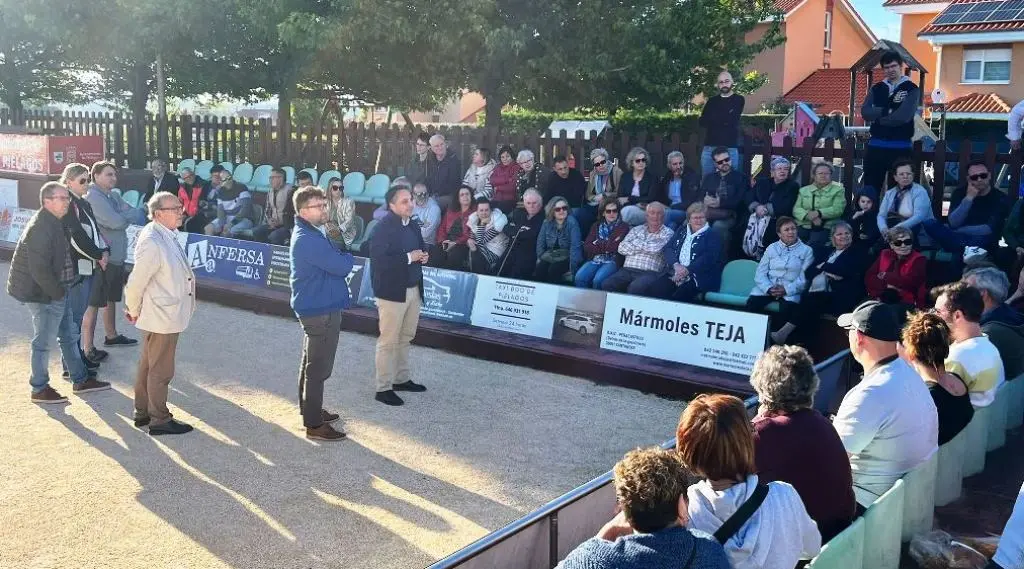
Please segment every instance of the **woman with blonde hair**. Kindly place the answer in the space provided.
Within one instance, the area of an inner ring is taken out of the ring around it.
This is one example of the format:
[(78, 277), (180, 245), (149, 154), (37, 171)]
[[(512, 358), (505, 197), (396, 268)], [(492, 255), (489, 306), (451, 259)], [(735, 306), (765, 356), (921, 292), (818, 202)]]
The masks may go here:
[(567, 276), (572, 277), (583, 262), (583, 252), (580, 228), (575, 218), (570, 215), (570, 207), (568, 201), (560, 196), (554, 196), (546, 206), (546, 218), (541, 227), (536, 244), (537, 263), (534, 275), (535, 280), (557, 284), (566, 284)]

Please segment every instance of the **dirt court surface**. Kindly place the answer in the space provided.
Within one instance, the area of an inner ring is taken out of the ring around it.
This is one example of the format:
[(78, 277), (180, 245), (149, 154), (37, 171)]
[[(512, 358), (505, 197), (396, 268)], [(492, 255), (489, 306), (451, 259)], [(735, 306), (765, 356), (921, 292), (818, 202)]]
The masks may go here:
[[(296, 322), (203, 303), (179, 342), (177, 368), (170, 397), (172, 413), (197, 429), (188, 435), (154, 438), (131, 425), (132, 385), (139, 348), (114, 348), (99, 372), (115, 389), (76, 397), (61, 377), (56, 345), (51, 352), (51, 384), (72, 401), (65, 406), (38, 406), (29, 402), (29, 346), (31, 327), (27, 309), (5, 294), (0, 296), (0, 561), (2, 569), (410, 568), (423, 567), (601, 473), (632, 447), (659, 443), (671, 436), (683, 404), (619, 388), (596, 386), (588, 381), (414, 347), (415, 380), (429, 386), (426, 393), (405, 395), (406, 406), (392, 409), (372, 400), (374, 338), (343, 332), (333, 376), (326, 386), (325, 407), (341, 414), (348, 441), (317, 444), (304, 438), (296, 403), (296, 375), (302, 335)], [(139, 333), (120, 318), (119, 331), (137, 339)], [(2, 263), (0, 277), (5, 284), (9, 265)]]

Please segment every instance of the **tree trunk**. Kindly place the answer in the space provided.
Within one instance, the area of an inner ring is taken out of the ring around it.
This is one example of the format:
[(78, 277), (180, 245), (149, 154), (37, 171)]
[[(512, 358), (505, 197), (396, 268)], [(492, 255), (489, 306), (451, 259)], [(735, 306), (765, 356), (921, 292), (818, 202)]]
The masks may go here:
[(145, 168), (149, 152), (146, 139), (146, 107), (150, 93), (150, 88), (149, 80), (152, 73), (148, 62), (138, 62), (132, 70), (133, 87), (130, 102), (130, 117), (128, 160), (130, 168)]
[(486, 92), (492, 90), (488, 89), (484, 91), (485, 101), (485, 126), (488, 128), (494, 128), (500, 130), (502, 125), (502, 118), (501, 111), (507, 101), (505, 97), (495, 92)]
[(7, 106), (10, 114), (9, 117), (10, 125), (23, 125), (25, 121), (24, 116), (24, 104), (20, 97), (17, 93), (9, 92), (7, 96), (2, 99), (3, 104)]

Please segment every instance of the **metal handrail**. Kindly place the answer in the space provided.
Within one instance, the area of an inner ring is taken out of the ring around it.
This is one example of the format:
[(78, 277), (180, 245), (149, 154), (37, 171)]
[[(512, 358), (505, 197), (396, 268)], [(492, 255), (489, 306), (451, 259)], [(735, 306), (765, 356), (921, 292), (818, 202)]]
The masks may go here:
[[(609, 471), (554, 499), (523, 517), (482, 537), (448, 556), (430, 565), (425, 569), (450, 569), (479, 555), (525, 529), (548, 518), (557, 517), (558, 512), (611, 483), (613, 478), (613, 472)], [(826, 368), (850, 355), (850, 350), (844, 350), (815, 365), (816, 371)], [(755, 395), (743, 401), (748, 412), (759, 405), (758, 397)], [(672, 449), (675, 445), (675, 437), (664, 442), (660, 446), (665, 449)], [(553, 537), (552, 550), (558, 546), (554, 538), (558, 535), (556, 530)]]

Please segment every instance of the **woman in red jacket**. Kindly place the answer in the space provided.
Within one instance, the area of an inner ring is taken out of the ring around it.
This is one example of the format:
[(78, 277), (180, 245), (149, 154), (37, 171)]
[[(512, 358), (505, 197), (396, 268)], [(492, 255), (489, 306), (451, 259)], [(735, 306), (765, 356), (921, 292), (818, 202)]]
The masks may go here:
[(516, 203), (516, 184), (522, 169), (516, 162), (512, 149), (506, 145), (499, 150), (499, 162), (492, 171), (490, 177), (490, 183), (494, 191), (491, 201), (493, 209), (498, 209), (510, 216)]
[(436, 245), (432, 246), (429, 255), (429, 262), (431, 266), (460, 270), (464, 269), (468, 259), (466, 255), (461, 255), (456, 252), (466, 248), (456, 248), (455, 245), (465, 245), (471, 235), (465, 227), (472, 212), (473, 190), (464, 184), (458, 191), (457, 198), (445, 213), (436, 233)]
[(575, 287), (600, 289), (605, 279), (616, 272), (621, 264), (622, 259), (618, 252), (619, 246), (631, 227), (620, 219), (619, 206), (616, 196), (612, 194), (608, 198), (602, 198), (598, 210), (602, 218), (594, 223), (583, 245), (587, 261), (577, 271), (575, 277)]
[(887, 234), (888, 249), (884, 249), (865, 275), (865, 283), (868, 294), (873, 298), (888, 303), (900, 303), (915, 306), (919, 308), (926, 308), (927, 297), (926, 282), (926, 258), (920, 253), (913, 250), (913, 235), (909, 229), (901, 227), (893, 227)]

